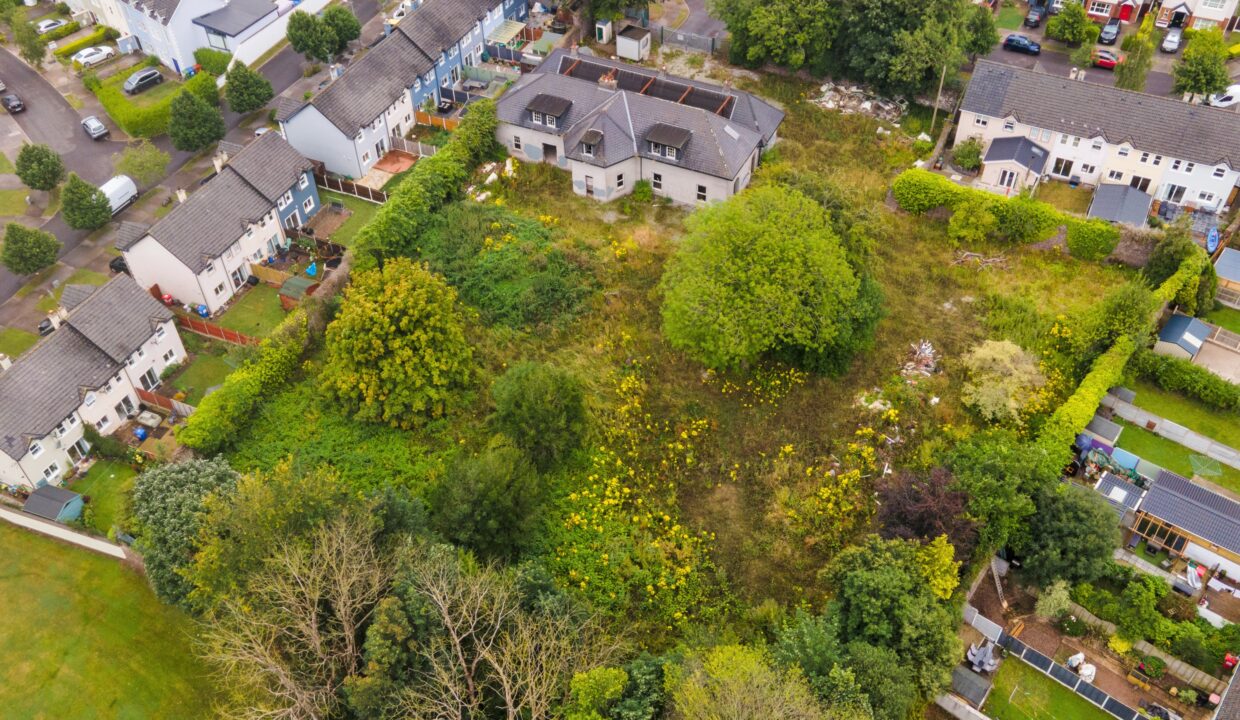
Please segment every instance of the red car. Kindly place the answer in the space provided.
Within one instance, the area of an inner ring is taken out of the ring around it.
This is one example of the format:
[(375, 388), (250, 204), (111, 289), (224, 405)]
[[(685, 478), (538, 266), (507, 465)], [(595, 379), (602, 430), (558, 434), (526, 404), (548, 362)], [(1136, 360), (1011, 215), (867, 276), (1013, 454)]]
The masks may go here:
[(1092, 65), (1095, 67), (1112, 70), (1123, 60), (1118, 54), (1105, 50), (1094, 50), (1092, 57)]

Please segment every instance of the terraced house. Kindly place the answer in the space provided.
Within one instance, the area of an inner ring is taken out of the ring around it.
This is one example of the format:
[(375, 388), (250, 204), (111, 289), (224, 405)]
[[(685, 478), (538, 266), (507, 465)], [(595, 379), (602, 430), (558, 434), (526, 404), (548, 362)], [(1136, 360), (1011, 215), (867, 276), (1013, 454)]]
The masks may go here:
[(487, 36), (506, 20), (520, 20), (529, 16), (526, 0), (433, 0), (415, 8), (389, 30), (388, 35), (310, 102), (281, 101), (276, 114), (285, 137), (301, 154), (323, 163), (329, 172), (352, 178), (361, 178), (389, 151), (392, 136), (403, 136), (414, 124), (414, 111), (428, 101), (437, 105), (463, 78), (463, 68), (481, 64)]
[(727, 87), (672, 76), (635, 65), (557, 49), (533, 72), (521, 78), (497, 102), (497, 138), (519, 159), (551, 163), (572, 172), (574, 193), (605, 201), (629, 194), (638, 181), (649, 182), (655, 194), (685, 205), (726, 199), (746, 187), (764, 151), (774, 143), (785, 113), (753, 95)]
[(206, 306), (212, 314), (226, 304), (251, 275), (250, 265), (289, 247), (285, 228), (297, 227), (319, 211), (320, 201), (312, 173), (312, 164), (293, 149), (281, 136), (268, 132), (231, 156), (228, 151), (237, 147), (223, 142), (216, 162), (218, 174), (151, 228), (123, 222), (116, 246), (122, 253), (136, 281), (143, 289), (158, 285), (161, 294), (170, 294), (181, 303)]
[(173, 322), (173, 313), (123, 274), (100, 287), (68, 285), (63, 292), (58, 328), (15, 361), (0, 361), (0, 483), (13, 488), (58, 485), (67, 472), (84, 458), (90, 447), (83, 434), (86, 423), (105, 435), (112, 433), (139, 410), (138, 388), (149, 390), (159, 385), (162, 370), (185, 359), (185, 351)]
[[(1188, 104), (1172, 99), (1098, 85), (982, 60), (978, 62), (962, 104), (956, 142), (975, 136), (981, 138), (986, 148), (979, 186), (1007, 195), (1036, 184), (1044, 176), (1098, 187), (1113, 184), (1131, 187), (1161, 204), (1217, 212), (1230, 203), (1240, 175), (1240, 115), (1230, 110)], [(1008, 167), (1010, 138), (1023, 138), (1037, 150), (1025, 155), (1036, 160), (1037, 168)]]

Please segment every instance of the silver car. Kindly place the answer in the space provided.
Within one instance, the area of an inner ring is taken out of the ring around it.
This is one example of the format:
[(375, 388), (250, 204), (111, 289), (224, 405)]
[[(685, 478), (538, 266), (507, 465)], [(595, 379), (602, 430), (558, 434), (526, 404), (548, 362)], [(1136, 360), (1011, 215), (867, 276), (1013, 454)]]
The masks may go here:
[(1168, 30), (1161, 44), (1160, 48), (1163, 52), (1170, 53), (1175, 53), (1180, 49), (1183, 36), (1183, 32), (1182, 28), (1176, 27)]
[(85, 133), (93, 140), (99, 140), (105, 138), (109, 135), (109, 129), (97, 116), (91, 115), (82, 120), (81, 125)]
[(59, 19), (50, 19), (48, 20), (43, 20), (36, 25), (36, 30), (40, 35), (45, 34), (68, 24), (67, 21)]

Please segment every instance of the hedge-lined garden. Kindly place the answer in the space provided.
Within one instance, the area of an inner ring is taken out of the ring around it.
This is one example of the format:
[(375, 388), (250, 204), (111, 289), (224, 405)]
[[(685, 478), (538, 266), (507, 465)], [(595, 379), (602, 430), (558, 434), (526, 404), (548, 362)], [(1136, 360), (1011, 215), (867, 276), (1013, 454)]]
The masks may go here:
[(1155, 354), (1150, 350), (1142, 349), (1133, 356), (1130, 368), (1134, 374), (1150, 380), (1164, 390), (1181, 394), (1195, 399), (1214, 409), (1225, 411), (1240, 411), (1240, 385), (1235, 384), (1204, 368), (1184, 359)]
[(91, 33), (57, 48), (53, 53), (54, 57), (63, 62), (69, 62), (72, 55), (83, 49), (116, 40), (120, 35), (119, 31), (107, 26), (100, 26)]
[(203, 72), (182, 83), (166, 77), (163, 83), (142, 93), (131, 96), (124, 92), (123, 85), (130, 75), (148, 67), (152, 67), (158, 64), (157, 58), (149, 58), (147, 62), (102, 80), (92, 74), (82, 79), (87, 88), (93, 92), (103, 105), (106, 111), (122, 130), (133, 137), (149, 138), (168, 133), (172, 102), (182, 87), (199, 96), (212, 105), (218, 105), (219, 95), (214, 76)]

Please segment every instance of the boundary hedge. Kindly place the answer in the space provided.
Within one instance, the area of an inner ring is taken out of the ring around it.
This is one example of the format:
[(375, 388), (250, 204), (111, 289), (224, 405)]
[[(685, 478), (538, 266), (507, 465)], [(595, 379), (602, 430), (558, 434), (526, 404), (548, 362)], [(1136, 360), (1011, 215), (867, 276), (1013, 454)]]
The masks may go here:
[[(167, 133), (170, 121), (172, 101), (178, 93), (171, 93), (156, 104), (144, 106), (137, 105), (123, 92), (122, 85), (133, 73), (151, 66), (149, 61), (102, 80), (92, 74), (83, 78), (84, 85), (95, 94), (108, 114), (124, 132), (134, 137), (150, 138)], [(183, 83), (182, 88), (197, 95), (213, 106), (219, 106), (219, 93), (214, 76), (204, 72), (196, 75)]]
[(72, 42), (57, 48), (53, 53), (56, 58), (67, 62), (72, 55), (82, 49), (117, 39), (120, 35), (119, 31), (107, 26), (100, 26), (95, 31)]
[(81, 24), (76, 21), (71, 21), (65, 25), (38, 36), (39, 40), (44, 43), (61, 39), (78, 31), (81, 29)]
[(1225, 379), (1208, 370), (1183, 359), (1155, 354), (1150, 350), (1142, 349), (1133, 356), (1130, 368), (1136, 374), (1153, 382), (1165, 391), (1176, 392), (1194, 398), (1215, 409), (1226, 411), (1240, 411), (1240, 386)]
[(212, 75), (219, 76), (225, 74), (232, 59), (232, 54), (228, 52), (206, 47), (195, 49), (193, 56), (196, 63), (204, 70)]

